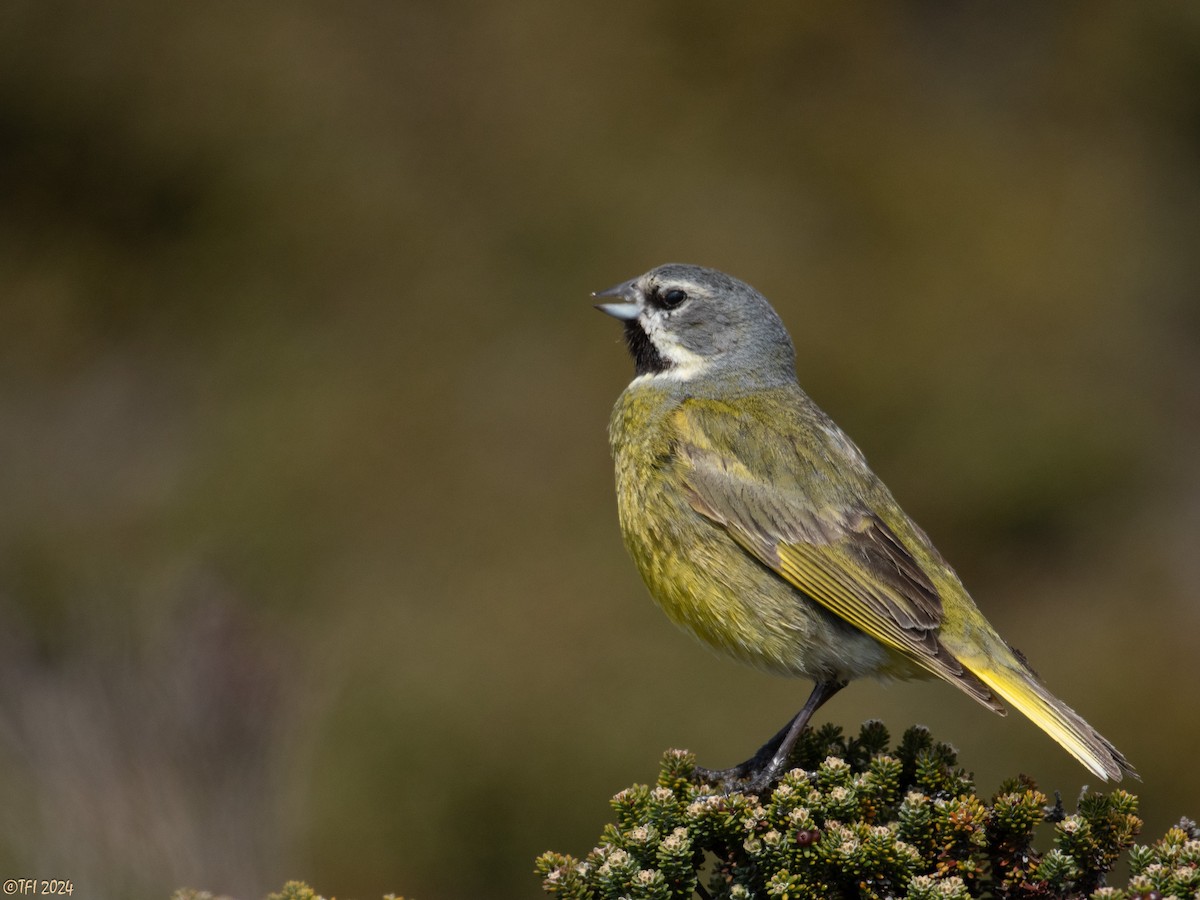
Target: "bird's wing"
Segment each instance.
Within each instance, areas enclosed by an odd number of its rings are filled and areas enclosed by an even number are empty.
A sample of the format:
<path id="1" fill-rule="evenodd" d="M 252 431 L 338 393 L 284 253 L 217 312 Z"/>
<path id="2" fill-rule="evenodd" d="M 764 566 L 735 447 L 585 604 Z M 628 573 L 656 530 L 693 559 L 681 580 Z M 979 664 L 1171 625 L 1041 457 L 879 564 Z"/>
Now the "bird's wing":
<path id="1" fill-rule="evenodd" d="M 818 412 L 806 426 L 736 410 L 726 404 L 694 400 L 684 402 L 674 413 L 678 455 L 683 462 L 690 503 L 697 512 L 725 528 L 743 548 L 813 600 L 882 643 L 900 651 L 931 672 L 947 679 L 994 709 L 998 705 L 991 692 L 968 672 L 939 641 L 937 630 L 943 619 L 942 597 L 917 558 L 873 508 L 866 494 L 871 483 L 894 504 L 846 439 Z M 772 439 L 764 440 L 764 428 Z"/>

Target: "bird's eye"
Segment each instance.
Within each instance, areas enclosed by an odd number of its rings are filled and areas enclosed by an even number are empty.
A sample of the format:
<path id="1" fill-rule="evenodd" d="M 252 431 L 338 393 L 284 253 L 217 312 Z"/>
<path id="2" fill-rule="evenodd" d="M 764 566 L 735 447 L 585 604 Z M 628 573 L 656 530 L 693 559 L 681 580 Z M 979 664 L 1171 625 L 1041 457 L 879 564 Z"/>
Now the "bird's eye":
<path id="1" fill-rule="evenodd" d="M 660 295 L 660 303 L 661 307 L 667 310 L 672 310 L 679 307 L 688 299 L 688 295 L 683 289 L 668 289 Z"/>

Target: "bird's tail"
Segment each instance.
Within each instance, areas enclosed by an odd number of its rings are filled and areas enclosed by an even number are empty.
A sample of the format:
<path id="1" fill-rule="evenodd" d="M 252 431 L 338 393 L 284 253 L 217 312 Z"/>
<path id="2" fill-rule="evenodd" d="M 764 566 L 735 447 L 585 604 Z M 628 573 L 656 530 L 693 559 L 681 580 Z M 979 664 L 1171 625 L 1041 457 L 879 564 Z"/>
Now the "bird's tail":
<path id="1" fill-rule="evenodd" d="M 1137 774 L 1121 752 L 1074 711 L 1050 692 L 1030 669 L 1012 655 L 1009 660 L 963 660 L 966 666 L 998 695 L 1026 716 L 1097 776 L 1105 780 L 1119 781 L 1126 772 L 1136 778 Z"/>

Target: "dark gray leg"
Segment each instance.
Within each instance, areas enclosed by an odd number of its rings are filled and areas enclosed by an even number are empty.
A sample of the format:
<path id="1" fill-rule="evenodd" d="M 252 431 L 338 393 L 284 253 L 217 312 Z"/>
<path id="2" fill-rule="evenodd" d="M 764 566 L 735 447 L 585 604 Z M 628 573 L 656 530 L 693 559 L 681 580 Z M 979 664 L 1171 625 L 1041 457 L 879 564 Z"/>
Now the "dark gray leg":
<path id="1" fill-rule="evenodd" d="M 846 685 L 847 681 L 818 681 L 804 706 L 791 721 L 765 744 L 749 759 L 729 769 L 713 770 L 697 767 L 696 774 L 701 781 L 722 786 L 728 789 L 746 792 L 759 792 L 764 790 L 782 774 L 799 737 L 815 712 L 827 701 Z"/>

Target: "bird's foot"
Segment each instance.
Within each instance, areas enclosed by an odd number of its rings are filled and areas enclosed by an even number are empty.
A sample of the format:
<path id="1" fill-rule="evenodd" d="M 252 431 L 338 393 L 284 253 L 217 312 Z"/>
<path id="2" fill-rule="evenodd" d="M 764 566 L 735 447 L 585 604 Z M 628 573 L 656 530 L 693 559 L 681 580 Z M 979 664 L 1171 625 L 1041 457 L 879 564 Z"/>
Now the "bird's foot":
<path id="1" fill-rule="evenodd" d="M 695 773 L 697 780 L 717 787 L 726 794 L 736 792 L 762 794 L 787 771 L 792 751 L 814 712 L 826 701 L 845 686 L 847 682 L 823 680 L 816 683 L 805 705 L 796 716 L 756 752 L 754 756 L 742 763 L 729 769 L 715 770 L 697 767 Z"/>
<path id="2" fill-rule="evenodd" d="M 773 759 L 763 762 L 753 759 L 728 769 L 716 770 L 696 766 L 695 775 L 696 781 L 716 787 L 724 794 L 737 793 L 763 795 L 778 780 L 782 773 L 783 764 L 777 764 Z"/>

